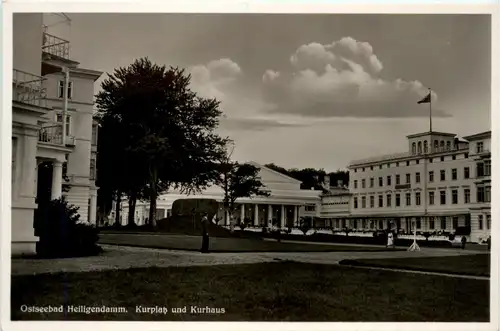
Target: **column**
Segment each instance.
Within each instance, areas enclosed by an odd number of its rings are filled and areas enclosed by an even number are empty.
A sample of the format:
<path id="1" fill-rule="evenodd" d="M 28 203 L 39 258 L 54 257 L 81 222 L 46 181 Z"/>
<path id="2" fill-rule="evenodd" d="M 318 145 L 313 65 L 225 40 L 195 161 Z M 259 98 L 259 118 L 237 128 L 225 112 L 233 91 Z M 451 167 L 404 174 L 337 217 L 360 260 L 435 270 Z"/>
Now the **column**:
<path id="1" fill-rule="evenodd" d="M 225 211 L 225 225 L 228 226 L 230 225 L 230 215 L 229 211 Z"/>
<path id="2" fill-rule="evenodd" d="M 259 226 L 259 209 L 258 211 L 259 206 L 258 204 L 254 204 L 254 226 Z"/>
<path id="3" fill-rule="evenodd" d="M 266 225 L 267 223 L 269 226 L 269 222 L 273 221 L 272 220 L 273 215 L 272 210 L 272 205 L 270 205 L 272 204 L 268 205 L 268 216 L 266 221 Z"/>
<path id="4" fill-rule="evenodd" d="M 240 211 L 240 216 L 241 222 L 243 222 L 245 218 L 245 205 L 243 204 L 241 204 Z"/>
<path id="5" fill-rule="evenodd" d="M 285 226 L 285 206 L 283 205 L 281 205 L 281 213 L 280 217 L 281 221 L 280 219 L 281 223 L 280 221 L 281 228 L 284 228 Z"/>
<path id="6" fill-rule="evenodd" d="M 88 217 L 90 223 L 92 224 L 96 224 L 96 217 L 97 207 L 96 209 L 97 203 L 97 195 L 94 193 L 92 193 L 90 197 L 90 204 L 89 213 L 90 213 Z"/>
<path id="7" fill-rule="evenodd" d="M 17 157 L 17 164 L 22 168 L 21 172 L 19 190 L 19 194 L 25 197 L 34 198 L 36 195 L 36 188 L 35 183 L 36 179 L 37 163 L 36 157 L 37 151 L 37 143 L 38 133 L 33 133 L 34 135 L 27 134 L 22 137 L 23 143 L 23 149 L 22 158 Z"/>
<path id="8" fill-rule="evenodd" d="M 299 227 L 300 226 L 299 221 L 299 206 L 293 206 L 293 224 L 297 227 Z"/>
<path id="9" fill-rule="evenodd" d="M 61 198 L 62 194 L 62 162 L 58 160 L 54 160 L 53 163 L 52 184 L 51 194 L 51 198 L 52 200 L 56 199 Z"/>

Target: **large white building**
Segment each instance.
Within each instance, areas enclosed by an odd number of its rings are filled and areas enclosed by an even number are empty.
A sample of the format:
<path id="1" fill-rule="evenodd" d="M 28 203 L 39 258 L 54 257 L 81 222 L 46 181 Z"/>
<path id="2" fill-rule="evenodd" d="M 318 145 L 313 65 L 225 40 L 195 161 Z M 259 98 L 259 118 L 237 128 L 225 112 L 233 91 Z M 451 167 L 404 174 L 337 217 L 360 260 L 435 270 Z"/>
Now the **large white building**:
<path id="1" fill-rule="evenodd" d="M 92 119 L 93 89 L 94 82 L 102 74 L 96 71 L 78 68 L 78 62 L 71 60 L 69 53 L 69 42 L 48 33 L 43 24 L 43 13 L 18 13 L 13 15 L 13 41 L 12 150 L 12 255 L 35 253 L 37 239 L 34 227 L 35 210 L 40 203 L 66 195 L 69 202 L 78 206 L 82 221 L 96 222 L 96 189 L 93 174 L 95 174 L 95 156 L 92 152 L 92 145 L 96 145 L 97 138 Z"/>
<path id="2" fill-rule="evenodd" d="M 233 216 L 235 220 L 248 218 L 254 226 L 268 225 L 271 220 L 281 227 L 299 227 L 299 217 L 319 217 L 319 211 L 321 203 L 321 191 L 300 189 L 301 182 L 295 179 L 268 168 L 255 162 L 249 162 L 259 168 L 259 177 L 270 195 L 266 197 L 262 196 L 257 196 L 250 198 L 241 198 L 236 201 L 237 210 Z M 228 221 L 225 225 L 229 225 L 229 214 L 225 218 L 223 206 L 224 192 L 219 186 L 211 186 L 199 194 L 187 195 L 174 191 L 160 196 L 157 202 L 158 219 L 170 215 L 174 201 L 181 199 L 189 199 L 200 198 L 216 200 L 219 204 L 218 219 Z M 136 205 L 135 223 L 143 226 L 149 214 L 149 203 L 138 201 Z M 125 225 L 128 219 L 128 203 L 123 202 L 120 224 Z"/>
<path id="3" fill-rule="evenodd" d="M 486 138 L 492 134 L 488 132 L 466 138 L 471 141 L 477 139 L 483 149 L 474 149 L 478 142 L 470 143 L 457 138 L 455 134 L 439 132 L 426 132 L 407 136 L 408 151 L 400 153 L 354 161 L 349 165 L 350 183 L 349 188 L 352 195 L 350 205 L 349 226 L 360 229 L 385 229 L 389 227 L 396 227 L 408 232 L 414 230 L 425 232 L 443 231 L 452 232 L 459 226 L 471 226 L 470 240 L 474 242 L 481 241 L 489 234 L 489 202 L 478 203 L 478 198 L 489 201 L 490 197 L 489 178 L 491 167 L 489 161 L 489 143 Z M 481 174 L 476 169 L 476 162 L 483 164 L 482 169 L 489 168 Z"/>

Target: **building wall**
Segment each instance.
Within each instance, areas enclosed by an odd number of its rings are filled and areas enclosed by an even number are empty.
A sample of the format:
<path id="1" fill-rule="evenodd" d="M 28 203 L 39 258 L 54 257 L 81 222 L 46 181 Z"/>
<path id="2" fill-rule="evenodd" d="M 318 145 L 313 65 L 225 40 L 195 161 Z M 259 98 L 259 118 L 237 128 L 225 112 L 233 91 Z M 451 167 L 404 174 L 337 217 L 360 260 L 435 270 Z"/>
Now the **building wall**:
<path id="1" fill-rule="evenodd" d="M 41 72 L 41 66 L 42 52 L 41 52 L 43 33 L 42 27 L 43 17 L 41 13 L 15 13 L 13 16 L 13 68 L 27 72 L 36 75 L 40 76 Z"/>
<path id="2" fill-rule="evenodd" d="M 69 130 L 68 135 L 74 137 L 75 141 L 74 150 L 68 155 L 67 168 L 67 175 L 70 179 L 70 191 L 66 193 L 67 199 L 80 208 L 80 212 L 81 220 L 90 221 L 88 213 L 88 200 L 90 197 L 90 188 L 95 186 L 95 182 L 90 179 L 90 171 L 92 154 L 91 149 L 93 118 L 93 91 L 94 81 L 92 77 L 85 78 L 74 76 L 70 73 L 70 79 L 73 83 L 72 88 L 73 97 L 68 101 Z M 54 123 L 56 120 L 56 115 L 62 113 L 63 105 L 63 99 L 59 97 L 58 90 L 59 82 L 65 78 L 61 73 L 46 75 L 47 81 L 46 80 L 48 104 L 55 109 L 48 114 L 48 119 Z"/>

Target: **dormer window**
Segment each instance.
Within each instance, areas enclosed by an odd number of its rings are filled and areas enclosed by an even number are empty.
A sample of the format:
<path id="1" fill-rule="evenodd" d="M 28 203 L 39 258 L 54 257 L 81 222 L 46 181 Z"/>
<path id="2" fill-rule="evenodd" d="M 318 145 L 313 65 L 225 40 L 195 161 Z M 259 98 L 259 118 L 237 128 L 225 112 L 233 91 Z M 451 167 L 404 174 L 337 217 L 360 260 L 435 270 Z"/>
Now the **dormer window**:
<path id="1" fill-rule="evenodd" d="M 422 144 L 419 140 L 418 145 L 418 154 L 422 154 Z"/>

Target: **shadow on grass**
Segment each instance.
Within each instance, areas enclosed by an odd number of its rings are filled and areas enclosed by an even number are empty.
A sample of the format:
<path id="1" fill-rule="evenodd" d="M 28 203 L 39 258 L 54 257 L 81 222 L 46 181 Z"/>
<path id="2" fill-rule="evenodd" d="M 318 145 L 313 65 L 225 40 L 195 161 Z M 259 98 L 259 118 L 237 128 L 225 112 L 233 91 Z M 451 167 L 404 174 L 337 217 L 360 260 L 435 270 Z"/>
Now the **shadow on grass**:
<path id="1" fill-rule="evenodd" d="M 472 255 L 451 256 L 439 257 L 431 257 L 413 258 L 405 259 L 401 258 L 379 259 L 342 260 L 339 264 L 343 265 L 386 268 L 389 269 L 397 269 L 428 272 L 436 272 L 461 275 L 480 276 L 490 277 L 490 254 L 476 254 Z"/>

